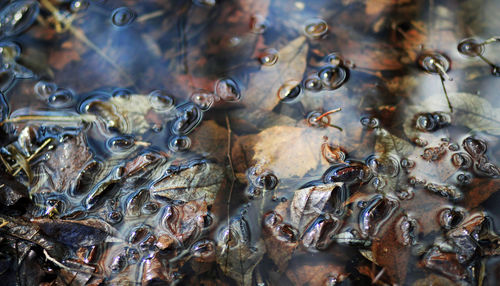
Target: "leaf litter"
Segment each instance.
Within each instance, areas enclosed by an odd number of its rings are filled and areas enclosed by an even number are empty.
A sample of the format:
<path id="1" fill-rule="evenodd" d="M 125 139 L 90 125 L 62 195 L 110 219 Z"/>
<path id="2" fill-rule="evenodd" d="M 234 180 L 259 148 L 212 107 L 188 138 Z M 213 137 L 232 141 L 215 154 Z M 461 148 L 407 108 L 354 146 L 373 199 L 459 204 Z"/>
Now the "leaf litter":
<path id="1" fill-rule="evenodd" d="M 496 87 L 494 47 L 497 36 L 476 45 L 481 35 L 465 50 L 461 39 L 486 28 L 478 15 L 485 14 L 470 1 L 456 6 L 457 13 L 471 18 L 467 34 L 452 29 L 454 12 L 440 1 L 425 8 L 407 1 L 313 1 L 288 5 L 280 1 L 238 1 L 231 3 L 208 1 L 139 2 L 119 1 L 120 8 L 107 3 L 16 0 L 0 6 L 1 72 L 0 175 L 0 276 L 11 284 L 40 285 L 204 284 L 209 285 L 335 285 L 339 283 L 389 285 L 495 285 L 494 269 L 499 242 L 495 221 L 499 219 L 493 206 L 498 198 L 498 107 L 490 93 Z M 432 87 L 432 79 L 441 79 L 443 86 Z M 420 45 L 440 52 L 421 52 Z M 487 12 L 498 6 L 487 2 Z M 434 91 L 444 92 L 448 101 Z"/>

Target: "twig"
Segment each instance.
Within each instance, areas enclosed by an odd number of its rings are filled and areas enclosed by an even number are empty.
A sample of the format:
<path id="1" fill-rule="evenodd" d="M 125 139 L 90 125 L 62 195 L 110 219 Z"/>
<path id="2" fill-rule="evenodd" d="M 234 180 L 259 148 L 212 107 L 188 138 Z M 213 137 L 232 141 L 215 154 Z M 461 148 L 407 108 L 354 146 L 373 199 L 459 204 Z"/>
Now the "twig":
<path id="1" fill-rule="evenodd" d="M 229 235 L 228 241 L 226 247 L 229 248 L 229 239 L 231 239 L 231 235 L 230 214 L 230 202 L 231 202 L 234 185 L 236 179 L 232 160 L 231 149 L 231 136 L 232 132 L 231 129 L 230 122 L 227 112 L 225 115 L 227 130 L 228 139 L 227 137 L 227 156 L 231 170 L 232 174 L 231 184 L 227 202 L 227 223 L 228 227 Z M 226 268 L 227 266 L 229 257 L 229 253 L 226 257 Z"/>
<path id="2" fill-rule="evenodd" d="M 144 22 L 161 16 L 166 12 L 162 10 L 158 10 L 158 11 L 153 12 L 139 16 L 136 20 L 136 22 Z"/>
<path id="3" fill-rule="evenodd" d="M 445 94 L 445 95 L 448 105 L 449 108 L 451 113 L 453 113 L 453 108 L 450 100 L 444 83 L 445 80 L 442 76 L 440 77 L 443 90 Z"/>
<path id="4" fill-rule="evenodd" d="M 331 110 L 326 112 L 314 119 L 314 121 L 316 121 L 320 120 L 324 117 L 330 114 L 332 114 L 338 112 L 342 110 L 341 108 L 336 108 L 338 109 Z"/>
<path id="5" fill-rule="evenodd" d="M 372 281 L 372 284 L 375 284 L 381 277 L 385 271 L 385 266 L 375 277 Z"/>
<path id="6" fill-rule="evenodd" d="M 13 169 L 8 162 L 4 159 L 2 155 L 0 153 L 0 161 L 2 161 L 2 162 L 5 166 L 7 170 L 10 174 L 12 173 Z M 0 125 L 1 127 L 1 122 Z"/>
<path id="7" fill-rule="evenodd" d="M 41 146 L 35 150 L 36 151 L 25 160 L 29 163 L 34 157 L 38 155 L 40 151 L 44 149 L 50 142 L 51 144 L 52 138 L 47 138 L 49 139 L 45 140 Z M 19 166 L 17 170 L 11 175 L 14 176 L 15 176 L 23 169 Z"/>
<path id="8" fill-rule="evenodd" d="M 0 218 L 0 219 L 2 222 L 0 224 L 0 228 L 4 227 L 5 226 L 10 222 L 4 219 L 5 218 Z"/>
<path id="9" fill-rule="evenodd" d="M 31 121 L 41 121 L 64 122 L 70 122 L 79 121 L 90 122 L 94 121 L 98 118 L 91 114 L 83 114 L 85 115 L 71 116 L 55 116 L 33 115 L 28 115 L 9 118 L 1 122 L 0 121 L 0 126 L 2 126 L 6 123 L 13 123 Z"/>

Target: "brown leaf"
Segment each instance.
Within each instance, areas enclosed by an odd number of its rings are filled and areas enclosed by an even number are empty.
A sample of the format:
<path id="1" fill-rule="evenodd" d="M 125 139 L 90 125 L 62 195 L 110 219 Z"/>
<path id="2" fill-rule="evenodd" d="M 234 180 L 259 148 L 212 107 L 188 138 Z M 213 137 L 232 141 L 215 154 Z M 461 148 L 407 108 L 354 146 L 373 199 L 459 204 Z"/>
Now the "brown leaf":
<path id="1" fill-rule="evenodd" d="M 291 282 L 295 285 L 321 286 L 324 285 L 334 285 L 343 281 L 348 275 L 343 265 L 330 260 L 323 261 L 319 259 L 315 259 L 312 261 L 305 263 L 303 259 L 298 258 L 291 261 L 290 266 L 286 271 L 286 275 Z"/>
<path id="2" fill-rule="evenodd" d="M 64 142 L 56 146 L 54 150 L 47 152 L 49 159 L 41 162 L 34 167 L 34 173 L 37 174 L 37 180 L 32 188 L 33 192 L 42 191 L 44 187 L 56 192 L 64 192 L 70 189 L 75 183 L 80 173 L 85 167 L 92 156 L 87 146 L 85 136 L 82 132 L 77 135 L 67 138 Z"/>
<path id="3" fill-rule="evenodd" d="M 304 36 L 301 36 L 292 41 L 280 50 L 277 63 L 271 66 L 262 66 L 260 70 L 251 76 L 247 89 L 242 92 L 242 103 L 246 105 L 249 110 L 256 108 L 267 111 L 271 111 L 279 102 L 278 91 L 284 83 L 292 80 L 301 82 L 306 65 L 308 45 Z"/>
<path id="4" fill-rule="evenodd" d="M 208 205 L 212 205 L 218 192 L 224 188 L 226 180 L 223 168 L 217 164 L 203 159 L 197 159 L 189 161 L 181 162 L 175 162 L 171 164 L 165 176 L 156 181 L 150 190 L 153 196 L 166 198 L 172 200 L 179 200 L 187 202 L 194 200 L 203 199 Z"/>
<path id="5" fill-rule="evenodd" d="M 313 128 L 307 127 L 275 126 L 267 129 L 255 135 L 247 135 L 238 138 L 236 145 L 240 145 L 243 157 L 247 164 L 244 166 L 236 167 L 240 172 L 244 172 L 246 166 L 251 166 L 257 164 L 274 172 L 279 178 L 302 177 L 310 171 L 315 169 L 322 164 L 321 146 L 323 142 L 324 131 L 318 130 Z"/>
<path id="6" fill-rule="evenodd" d="M 209 156 L 216 159 L 221 163 L 223 163 L 226 157 L 227 151 L 228 136 L 228 132 L 226 128 L 222 127 L 212 120 L 206 120 L 208 121 L 203 121 L 200 125 L 194 132 L 190 134 L 190 138 L 192 142 L 190 150 L 198 153 L 205 156 Z"/>

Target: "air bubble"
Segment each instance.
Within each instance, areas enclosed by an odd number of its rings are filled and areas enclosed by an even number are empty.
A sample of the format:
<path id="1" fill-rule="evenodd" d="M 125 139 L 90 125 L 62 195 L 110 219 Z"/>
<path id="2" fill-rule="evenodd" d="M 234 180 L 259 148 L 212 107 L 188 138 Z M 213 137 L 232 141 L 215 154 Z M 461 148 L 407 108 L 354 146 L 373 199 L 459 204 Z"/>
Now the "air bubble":
<path id="1" fill-rule="evenodd" d="M 270 66 L 274 65 L 278 61 L 279 55 L 277 50 L 271 48 L 265 50 L 260 54 L 258 58 L 260 63 L 265 66 Z"/>
<path id="2" fill-rule="evenodd" d="M 136 16 L 135 12 L 130 9 L 131 8 L 125 7 L 121 7 L 116 9 L 112 12 L 111 20 L 113 24 L 120 27 L 128 25 L 133 22 Z"/>
<path id="3" fill-rule="evenodd" d="M 186 135 L 190 133 L 201 121 L 203 114 L 201 110 L 197 105 L 193 104 L 186 104 L 178 107 L 178 112 L 177 117 L 173 123 L 171 128 L 173 133 L 177 135 Z"/>
<path id="4" fill-rule="evenodd" d="M 116 224 L 122 221 L 123 217 L 122 213 L 118 211 L 112 211 L 108 213 L 106 217 L 106 221 L 111 224 Z"/>
<path id="5" fill-rule="evenodd" d="M 474 158 L 478 158 L 485 154 L 487 150 L 487 143 L 482 140 L 471 137 L 467 137 L 463 142 L 462 144 L 465 150 Z"/>
<path id="6" fill-rule="evenodd" d="M 472 38 L 468 38 L 463 40 L 459 43 L 457 48 L 460 53 L 467 56 L 472 57 L 479 56 L 477 55 L 482 55 L 484 51 L 484 46 L 476 40 Z"/>
<path id="7" fill-rule="evenodd" d="M 126 151 L 130 149 L 134 146 L 135 146 L 135 142 L 134 137 L 130 136 L 117 136 L 112 138 L 111 138 L 107 141 L 106 145 L 109 150 L 113 152 L 118 152 L 118 153 Z"/>
<path id="8" fill-rule="evenodd" d="M 379 174 L 386 175 L 391 177 L 395 177 L 398 175 L 399 171 L 399 165 L 398 161 L 394 157 L 388 156 L 383 158 L 375 155 L 372 155 L 366 159 L 366 165 L 371 169 L 374 174 Z"/>
<path id="9" fill-rule="evenodd" d="M 74 95 L 72 91 L 65 89 L 59 89 L 47 99 L 48 103 L 51 107 L 58 108 L 63 108 L 71 106 L 73 102 Z"/>
<path id="10" fill-rule="evenodd" d="M 215 97 L 212 93 L 205 91 L 197 91 L 190 96 L 191 101 L 197 105 L 201 110 L 205 111 L 209 109 L 213 105 L 215 101 Z"/>
<path id="11" fill-rule="evenodd" d="M 191 146 L 191 140 L 186 136 L 175 136 L 169 140 L 169 149 L 175 152 L 184 152 L 188 150 Z"/>
<path id="12" fill-rule="evenodd" d="M 174 100 L 172 96 L 165 91 L 161 90 L 156 90 L 151 92 L 148 96 L 149 100 L 152 105 L 153 109 L 157 111 L 166 111 L 170 110 L 173 106 L 174 104 Z"/>
<path id="13" fill-rule="evenodd" d="M 326 66 L 321 69 L 318 73 L 318 75 L 323 86 L 325 88 L 332 90 L 337 89 L 343 85 L 348 79 L 349 75 L 349 71 L 342 66 Z"/>
<path id="14" fill-rule="evenodd" d="M 373 117 L 363 117 L 360 119 L 360 123 L 365 127 L 372 129 L 379 127 L 379 121 L 377 118 Z"/>
<path id="15" fill-rule="evenodd" d="M 466 169 L 470 169 L 468 168 L 472 167 L 473 161 L 471 157 L 467 154 L 462 152 L 458 153 L 456 153 L 452 155 L 451 160 L 452 164 L 457 168 Z"/>
<path id="16" fill-rule="evenodd" d="M 491 71 L 492 75 L 498 77 L 500 77 L 500 67 L 496 66 L 492 66 Z"/>
<path id="17" fill-rule="evenodd" d="M 127 99 L 130 98 L 130 97 L 134 92 L 129 89 L 125 88 L 118 88 L 114 90 L 113 89 L 112 96 L 115 97 L 119 97 Z"/>
<path id="18" fill-rule="evenodd" d="M 211 240 L 205 239 L 204 239 L 194 243 L 191 247 L 190 251 L 193 257 L 194 257 L 203 261 L 212 261 L 215 257 L 215 248 L 216 250 L 215 242 Z"/>
<path id="19" fill-rule="evenodd" d="M 322 19 L 317 18 L 315 19 L 311 19 L 305 22 L 304 31 L 306 35 L 310 38 L 314 39 L 318 39 L 324 36 L 328 31 L 328 24 Z"/>
<path id="20" fill-rule="evenodd" d="M 332 53 L 328 55 L 325 60 L 328 64 L 334 66 L 334 67 L 341 66 L 344 64 L 343 59 L 339 54 L 335 53 Z"/>
<path id="21" fill-rule="evenodd" d="M 55 83 L 43 81 L 40 81 L 36 83 L 34 87 L 34 90 L 37 95 L 43 99 L 47 100 L 57 89 L 57 85 Z"/>
<path id="22" fill-rule="evenodd" d="M 465 214 L 463 210 L 459 209 L 453 209 L 447 208 L 440 212 L 439 217 L 439 221 L 442 227 L 448 230 L 457 227 L 463 220 L 465 216 Z"/>
<path id="23" fill-rule="evenodd" d="M 308 76 L 304 81 L 304 88 L 307 90 L 315 92 L 322 90 L 323 86 L 321 80 L 317 74 L 315 74 Z"/>
<path id="24" fill-rule="evenodd" d="M 125 269 L 125 268 L 127 265 L 127 259 L 126 255 L 122 254 L 120 254 L 114 258 L 110 266 L 109 267 L 112 272 L 116 273 L 120 272 Z"/>
<path id="25" fill-rule="evenodd" d="M 472 179 L 470 175 L 466 174 L 458 174 L 457 179 L 458 183 L 461 185 L 467 185 L 471 183 L 472 181 Z"/>
<path id="26" fill-rule="evenodd" d="M 445 56 L 439 53 L 433 52 L 429 52 L 422 54 L 418 59 L 418 63 L 419 67 L 423 69 L 425 71 L 431 73 L 440 74 L 443 72 L 447 72 L 450 68 L 451 67 L 450 60 Z M 441 66 L 442 70 L 440 68 Z"/>
<path id="27" fill-rule="evenodd" d="M 8 37 L 16 35 L 22 32 L 30 27 L 36 19 L 38 15 L 39 11 L 39 4 L 37 1 L 29 0 L 21 1 L 23 0 L 13 2 L 4 7 L 0 12 L 0 38 Z"/>
<path id="28" fill-rule="evenodd" d="M 70 9 L 71 11 L 77 13 L 75 12 L 80 12 L 85 10 L 88 8 L 89 4 L 88 0 L 74 0 L 70 5 Z"/>
<path id="29" fill-rule="evenodd" d="M 2 42 L 4 43 L 0 43 L 0 63 L 4 66 L 8 66 L 12 63 L 19 57 L 21 52 L 21 48 L 16 43 L 10 42 Z"/>
<path id="30" fill-rule="evenodd" d="M 299 96 L 302 92 L 302 89 L 299 81 L 291 80 L 286 82 L 282 85 L 278 91 L 278 97 L 281 101 L 286 102 L 292 102 L 299 97 Z"/>
<path id="31" fill-rule="evenodd" d="M 239 100 L 241 96 L 241 92 L 239 87 L 235 80 L 234 80 L 230 78 L 222 78 L 217 81 L 215 85 L 214 91 L 217 97 L 218 97 L 224 101 L 237 101 Z"/>
<path id="32" fill-rule="evenodd" d="M 278 184 L 279 180 L 278 179 L 273 173 L 268 172 L 264 172 L 264 173 L 258 176 L 256 180 L 256 186 L 267 190 L 271 190 L 275 189 Z"/>

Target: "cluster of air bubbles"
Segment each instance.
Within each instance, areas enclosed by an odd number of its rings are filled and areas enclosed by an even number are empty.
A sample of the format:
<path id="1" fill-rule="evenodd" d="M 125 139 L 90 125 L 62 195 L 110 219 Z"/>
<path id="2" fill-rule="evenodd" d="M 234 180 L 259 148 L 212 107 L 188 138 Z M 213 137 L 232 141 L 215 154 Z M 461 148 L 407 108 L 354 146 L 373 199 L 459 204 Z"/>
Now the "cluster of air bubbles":
<path id="1" fill-rule="evenodd" d="M 121 27 L 131 24 L 135 19 L 136 18 L 136 14 L 134 11 L 127 7 L 121 7 L 112 11 L 111 20 L 112 24 L 116 26 Z"/>
<path id="2" fill-rule="evenodd" d="M 37 18 L 39 11 L 39 5 L 38 1 L 32 0 L 23 0 L 19 1 L 14 1 L 4 7 L 0 11 L 0 39 L 17 35 L 29 28 Z"/>
<path id="3" fill-rule="evenodd" d="M 418 130 L 423 131 L 432 132 L 447 126 L 451 124 L 451 117 L 449 113 L 439 112 L 432 113 L 421 113 L 416 115 L 415 125 Z"/>
<path id="4" fill-rule="evenodd" d="M 34 89 L 35 93 L 41 98 L 45 100 L 46 100 L 54 93 L 55 93 L 58 87 L 56 83 L 44 81 L 39 81 L 35 84 Z"/>
<path id="5" fill-rule="evenodd" d="M 267 28 L 269 25 L 269 24 L 265 17 L 259 14 L 255 14 L 257 15 L 252 16 L 250 23 L 250 28 L 253 33 L 260 34 L 264 33 Z"/>
<path id="6" fill-rule="evenodd" d="M 381 157 L 376 155 L 372 155 L 367 158 L 365 162 L 366 164 L 374 174 L 387 176 L 392 177 L 396 177 L 399 173 L 399 163 L 397 159 L 391 156 L 387 156 Z"/>
<path id="7" fill-rule="evenodd" d="M 317 73 L 315 73 L 306 77 L 303 84 L 305 89 L 311 91 L 316 92 L 321 91 L 323 87 L 322 82 L 320 78 Z"/>
<path id="8" fill-rule="evenodd" d="M 274 65 L 278 61 L 279 55 L 277 50 L 272 48 L 268 48 L 261 52 L 258 57 L 259 62 L 264 66 L 270 66 Z"/>
<path id="9" fill-rule="evenodd" d="M 303 83 L 305 89 L 311 91 L 316 92 L 320 91 L 324 89 L 329 90 L 334 90 L 340 88 L 349 78 L 350 73 L 348 68 L 346 67 L 345 62 L 337 53 L 332 53 L 327 56 L 324 60 L 327 64 L 323 66 L 318 71 L 308 75 L 304 80 Z"/>
<path id="10" fill-rule="evenodd" d="M 272 171 L 268 170 L 262 170 L 260 166 L 255 166 L 248 169 L 247 173 L 247 177 L 250 184 L 249 185 L 246 192 L 250 198 L 257 197 L 262 195 L 263 191 L 274 190 L 277 186 L 279 182 L 278 178 Z"/>
<path id="11" fill-rule="evenodd" d="M 191 101 L 197 105 L 201 110 L 205 111 L 211 108 L 215 101 L 215 96 L 214 94 L 207 91 L 201 90 L 194 92 L 190 97 Z"/>
<path id="12" fill-rule="evenodd" d="M 317 18 L 313 18 L 315 19 L 309 19 L 304 25 L 304 32 L 306 36 L 312 39 L 319 39 L 323 37 L 327 34 L 328 30 L 328 24 L 323 19 Z"/>

